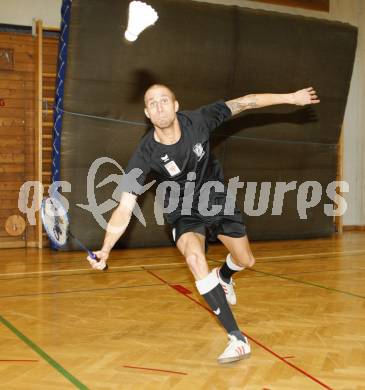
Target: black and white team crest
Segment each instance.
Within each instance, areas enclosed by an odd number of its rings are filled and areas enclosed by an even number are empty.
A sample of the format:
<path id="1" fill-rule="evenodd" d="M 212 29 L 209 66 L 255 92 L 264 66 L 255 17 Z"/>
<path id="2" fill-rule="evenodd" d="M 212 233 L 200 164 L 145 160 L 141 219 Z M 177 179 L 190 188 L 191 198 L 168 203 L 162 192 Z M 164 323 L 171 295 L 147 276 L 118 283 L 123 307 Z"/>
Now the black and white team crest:
<path id="1" fill-rule="evenodd" d="M 161 160 L 165 163 L 170 160 L 169 159 L 169 158 L 167 154 L 166 155 L 161 157 Z"/>
<path id="2" fill-rule="evenodd" d="M 201 159 L 205 154 L 205 152 L 201 143 L 196 143 L 198 144 L 195 144 L 193 148 L 193 152 L 195 153 L 198 158 L 198 161 L 202 160 Z"/>

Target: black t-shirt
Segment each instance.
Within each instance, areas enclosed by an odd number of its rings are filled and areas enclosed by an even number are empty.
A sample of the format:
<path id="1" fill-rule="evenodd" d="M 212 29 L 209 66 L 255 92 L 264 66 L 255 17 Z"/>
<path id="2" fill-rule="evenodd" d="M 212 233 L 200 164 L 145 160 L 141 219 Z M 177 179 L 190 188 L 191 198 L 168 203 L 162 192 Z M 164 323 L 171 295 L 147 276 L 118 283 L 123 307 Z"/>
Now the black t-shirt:
<path id="1" fill-rule="evenodd" d="M 222 183 L 224 179 L 221 165 L 211 154 L 209 137 L 211 133 L 226 120 L 231 117 L 231 111 L 222 100 L 193 111 L 184 111 L 176 113 L 180 125 L 181 135 L 179 141 L 171 145 L 167 145 L 157 142 L 154 138 L 154 129 L 152 129 L 143 137 L 128 164 L 125 172 L 128 173 L 137 167 L 140 174 L 136 179 L 140 186 L 129 191 L 138 195 L 148 173 L 153 173 L 158 182 L 173 181 L 180 185 L 180 206 L 183 195 L 187 195 L 190 191 L 193 198 L 193 206 L 197 202 L 202 185 L 209 181 L 218 181 Z M 189 182 L 195 182 L 195 189 Z"/>

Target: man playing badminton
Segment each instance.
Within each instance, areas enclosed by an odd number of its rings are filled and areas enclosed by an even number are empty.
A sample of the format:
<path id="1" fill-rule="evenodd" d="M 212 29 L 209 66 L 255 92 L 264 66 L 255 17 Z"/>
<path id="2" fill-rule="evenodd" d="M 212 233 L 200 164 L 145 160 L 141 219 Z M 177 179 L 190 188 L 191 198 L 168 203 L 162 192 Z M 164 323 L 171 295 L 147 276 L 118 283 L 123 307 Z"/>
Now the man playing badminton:
<path id="1" fill-rule="evenodd" d="M 126 173 L 138 168 L 141 172 L 137 182 L 142 188 L 147 174 L 151 172 L 161 181 L 174 181 L 180 185 L 182 195 L 178 195 L 178 205 L 173 211 L 166 213 L 165 217 L 172 229 L 173 236 L 178 248 L 183 255 L 195 279 L 197 289 L 206 301 L 228 334 L 229 342 L 225 350 L 218 358 L 218 363 L 226 363 L 249 357 L 251 350 L 247 339 L 241 332 L 229 307 L 237 302 L 233 286 L 232 276 L 246 267 L 253 267 L 255 260 L 250 248 L 241 214 L 236 206 L 231 213 L 225 213 L 225 203 L 228 199 L 221 164 L 211 155 L 209 139 L 210 134 L 226 120 L 246 110 L 281 104 L 291 104 L 301 106 L 320 103 L 314 88 L 306 88 L 290 94 L 264 94 L 248 95 L 227 102 L 221 101 L 202 107 L 196 111 L 179 112 L 179 105 L 174 94 L 166 85 L 153 85 L 144 93 L 145 113 L 152 123 L 153 127 L 142 139 L 127 166 Z M 103 269 L 111 250 L 128 226 L 138 195 L 138 188 L 131 191 L 122 193 L 120 203 L 113 213 L 109 222 L 102 249 L 94 253 L 102 261 L 98 262 L 88 257 L 91 266 L 96 269 Z M 211 239 L 218 238 L 225 246 L 229 252 L 222 267 L 209 271 L 205 254 L 205 241 L 207 237 Z M 205 191 L 205 196 L 200 196 L 207 183 L 212 181 L 218 183 L 219 191 Z M 191 185 L 189 208 L 185 203 L 182 196 L 186 185 Z M 214 209 L 219 211 L 215 213 L 209 212 Z"/>

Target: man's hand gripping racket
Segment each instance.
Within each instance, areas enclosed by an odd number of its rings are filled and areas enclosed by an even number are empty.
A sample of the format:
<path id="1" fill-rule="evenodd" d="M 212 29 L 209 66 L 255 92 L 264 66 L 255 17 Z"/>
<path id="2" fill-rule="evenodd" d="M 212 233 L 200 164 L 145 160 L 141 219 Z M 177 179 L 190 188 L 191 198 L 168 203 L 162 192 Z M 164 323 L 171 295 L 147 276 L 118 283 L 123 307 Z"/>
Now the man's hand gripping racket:
<path id="1" fill-rule="evenodd" d="M 93 269 L 106 271 L 109 267 L 106 263 L 109 253 L 102 251 L 93 252 L 89 249 L 71 233 L 69 226 L 69 221 L 67 213 L 61 202 L 57 198 L 52 197 L 46 198 L 42 201 L 41 210 L 41 217 L 43 225 L 49 238 L 57 248 L 65 245 L 69 238 L 73 238 L 77 242 L 80 247 L 88 253 L 88 260 Z"/>
<path id="2" fill-rule="evenodd" d="M 108 269 L 108 266 L 106 262 L 108 258 L 109 254 L 108 252 L 101 250 L 93 252 L 87 254 L 89 254 L 87 258 L 92 268 L 98 270 L 102 270 L 104 271 Z"/>

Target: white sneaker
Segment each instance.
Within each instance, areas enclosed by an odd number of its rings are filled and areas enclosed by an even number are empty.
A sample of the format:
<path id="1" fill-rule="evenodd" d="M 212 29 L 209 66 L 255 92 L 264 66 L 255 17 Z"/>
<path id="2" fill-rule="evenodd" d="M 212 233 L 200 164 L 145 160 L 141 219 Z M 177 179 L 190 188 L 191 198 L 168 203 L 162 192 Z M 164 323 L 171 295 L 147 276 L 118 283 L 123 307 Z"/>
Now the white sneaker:
<path id="1" fill-rule="evenodd" d="M 223 363 L 228 363 L 236 361 L 243 359 L 249 358 L 251 354 L 251 349 L 250 345 L 248 341 L 245 336 L 246 342 L 237 339 L 236 336 L 228 334 L 229 341 L 227 346 L 225 350 L 218 358 L 218 363 L 225 364 Z"/>
<path id="2" fill-rule="evenodd" d="M 219 268 L 216 268 L 212 271 L 215 271 L 219 280 L 220 283 L 225 293 L 227 301 L 230 305 L 235 305 L 237 301 L 235 292 L 234 291 L 234 286 L 235 284 L 231 277 L 230 283 L 225 283 L 227 282 L 223 281 L 220 275 Z"/>

